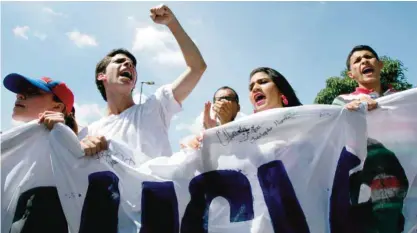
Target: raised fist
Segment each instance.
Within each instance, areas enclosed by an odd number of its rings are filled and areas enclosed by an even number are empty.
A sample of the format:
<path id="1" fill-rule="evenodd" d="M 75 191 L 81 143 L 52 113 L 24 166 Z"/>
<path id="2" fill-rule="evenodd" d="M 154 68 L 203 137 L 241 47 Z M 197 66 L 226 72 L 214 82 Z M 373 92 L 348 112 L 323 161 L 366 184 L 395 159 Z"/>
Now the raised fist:
<path id="1" fill-rule="evenodd" d="M 166 5 L 162 4 L 160 6 L 154 7 L 150 9 L 150 16 L 154 22 L 160 24 L 167 25 L 172 22 L 175 17 L 172 11 Z"/>

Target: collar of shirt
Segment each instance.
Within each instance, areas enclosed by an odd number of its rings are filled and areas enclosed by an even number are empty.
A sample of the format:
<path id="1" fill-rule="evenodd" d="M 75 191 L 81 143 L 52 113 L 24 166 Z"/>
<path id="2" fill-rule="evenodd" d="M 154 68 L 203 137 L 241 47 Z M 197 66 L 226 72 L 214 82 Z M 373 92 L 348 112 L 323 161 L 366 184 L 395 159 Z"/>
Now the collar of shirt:
<path id="1" fill-rule="evenodd" d="M 378 98 L 380 97 L 379 93 L 373 90 L 374 89 L 370 89 L 359 87 L 357 87 L 355 91 L 355 92 L 351 93 L 355 95 L 361 94 L 365 94 L 369 95 L 372 99 Z M 382 96 L 384 96 L 395 93 L 395 91 L 390 85 L 388 89 L 388 90 L 383 93 Z"/>

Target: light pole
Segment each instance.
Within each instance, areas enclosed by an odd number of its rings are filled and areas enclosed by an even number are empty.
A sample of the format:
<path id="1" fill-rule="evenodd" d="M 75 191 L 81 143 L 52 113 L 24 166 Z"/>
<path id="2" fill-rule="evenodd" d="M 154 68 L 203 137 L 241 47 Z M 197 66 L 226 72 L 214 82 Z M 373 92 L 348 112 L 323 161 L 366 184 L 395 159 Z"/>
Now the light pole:
<path id="1" fill-rule="evenodd" d="M 142 81 L 141 83 L 140 94 L 139 104 L 141 104 L 142 92 L 143 88 L 143 84 L 152 85 L 153 85 L 156 83 L 152 81 L 145 81 L 147 82 Z"/>

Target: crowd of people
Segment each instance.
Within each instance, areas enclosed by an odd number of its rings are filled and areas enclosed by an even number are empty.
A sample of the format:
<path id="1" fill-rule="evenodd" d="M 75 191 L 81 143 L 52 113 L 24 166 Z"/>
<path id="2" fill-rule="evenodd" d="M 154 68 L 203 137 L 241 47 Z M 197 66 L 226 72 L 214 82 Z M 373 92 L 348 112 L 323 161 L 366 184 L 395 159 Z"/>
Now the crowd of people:
<path id="1" fill-rule="evenodd" d="M 196 86 L 206 70 L 207 66 L 197 47 L 184 30 L 169 7 L 161 5 L 151 9 L 151 18 L 155 23 L 166 25 L 177 41 L 184 57 L 187 69 L 172 83 L 162 86 L 143 103 L 134 104 L 132 92 L 137 82 L 136 59 L 133 54 L 124 49 L 116 49 L 111 51 L 97 63 L 95 71 L 95 82 L 98 90 L 107 103 L 108 115 L 79 130 L 76 122 L 73 92 L 65 83 L 47 78 L 36 79 L 13 73 L 6 76 L 3 81 L 5 88 L 17 95 L 12 118 L 18 121 L 28 122 L 36 120 L 50 130 L 58 123 L 65 123 L 78 137 L 86 156 L 92 156 L 108 148 L 108 139 L 114 139 L 122 141 L 132 148 L 150 157 L 170 156 L 172 152 L 168 135 L 168 129 L 172 117 L 182 109 L 182 104 Z M 355 112 L 362 104 L 367 106 L 368 112 L 378 108 L 377 98 L 394 93 L 393 89 L 382 86 L 380 74 L 384 64 L 373 49 L 366 45 L 357 45 L 348 54 L 346 62 L 349 77 L 356 81 L 358 86 L 353 93 L 345 93 L 334 99 L 333 104 L 342 106 Z M 293 88 L 284 76 L 274 69 L 269 67 L 254 68 L 248 76 L 249 100 L 253 107 L 253 114 L 272 109 L 294 107 L 302 105 Z M 239 95 L 232 87 L 223 86 L 214 92 L 213 99 L 204 104 L 202 130 L 233 122 L 240 110 Z M 401 213 L 402 205 L 389 205 L 402 201 L 401 197 L 395 196 L 397 192 L 373 199 L 376 203 L 366 203 L 370 205 L 382 204 L 387 207 L 372 212 L 372 208 L 362 208 L 370 215 L 368 225 L 369 232 L 387 232 L 378 230 L 386 227 L 400 233 L 403 220 Z M 204 132 L 183 144 L 180 147 L 200 148 Z M 407 188 L 399 174 L 395 179 L 399 189 Z M 392 168 L 382 167 L 375 176 L 382 175 Z"/>

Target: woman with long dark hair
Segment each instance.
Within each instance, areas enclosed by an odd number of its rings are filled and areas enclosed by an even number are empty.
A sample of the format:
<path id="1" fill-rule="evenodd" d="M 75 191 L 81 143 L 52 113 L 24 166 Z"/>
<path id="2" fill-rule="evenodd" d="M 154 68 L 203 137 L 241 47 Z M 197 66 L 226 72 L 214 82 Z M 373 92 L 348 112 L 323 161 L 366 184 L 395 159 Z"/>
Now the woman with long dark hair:
<path id="1" fill-rule="evenodd" d="M 284 76 L 277 71 L 271 68 L 265 67 L 261 67 L 253 70 L 250 74 L 249 94 L 249 98 L 254 108 L 254 113 L 266 110 L 275 108 L 290 107 L 300 106 L 302 105 L 291 86 Z"/>
<path id="2" fill-rule="evenodd" d="M 301 106 L 302 105 L 291 86 L 284 76 L 277 71 L 271 68 L 265 67 L 260 67 L 255 69 L 250 73 L 249 94 L 249 98 L 252 104 L 254 109 L 254 113 L 267 110 L 276 108 L 291 107 Z M 186 143 L 181 146 L 184 148 L 187 146 L 195 149 L 200 147 L 202 139 L 201 135 L 193 138 Z"/>

